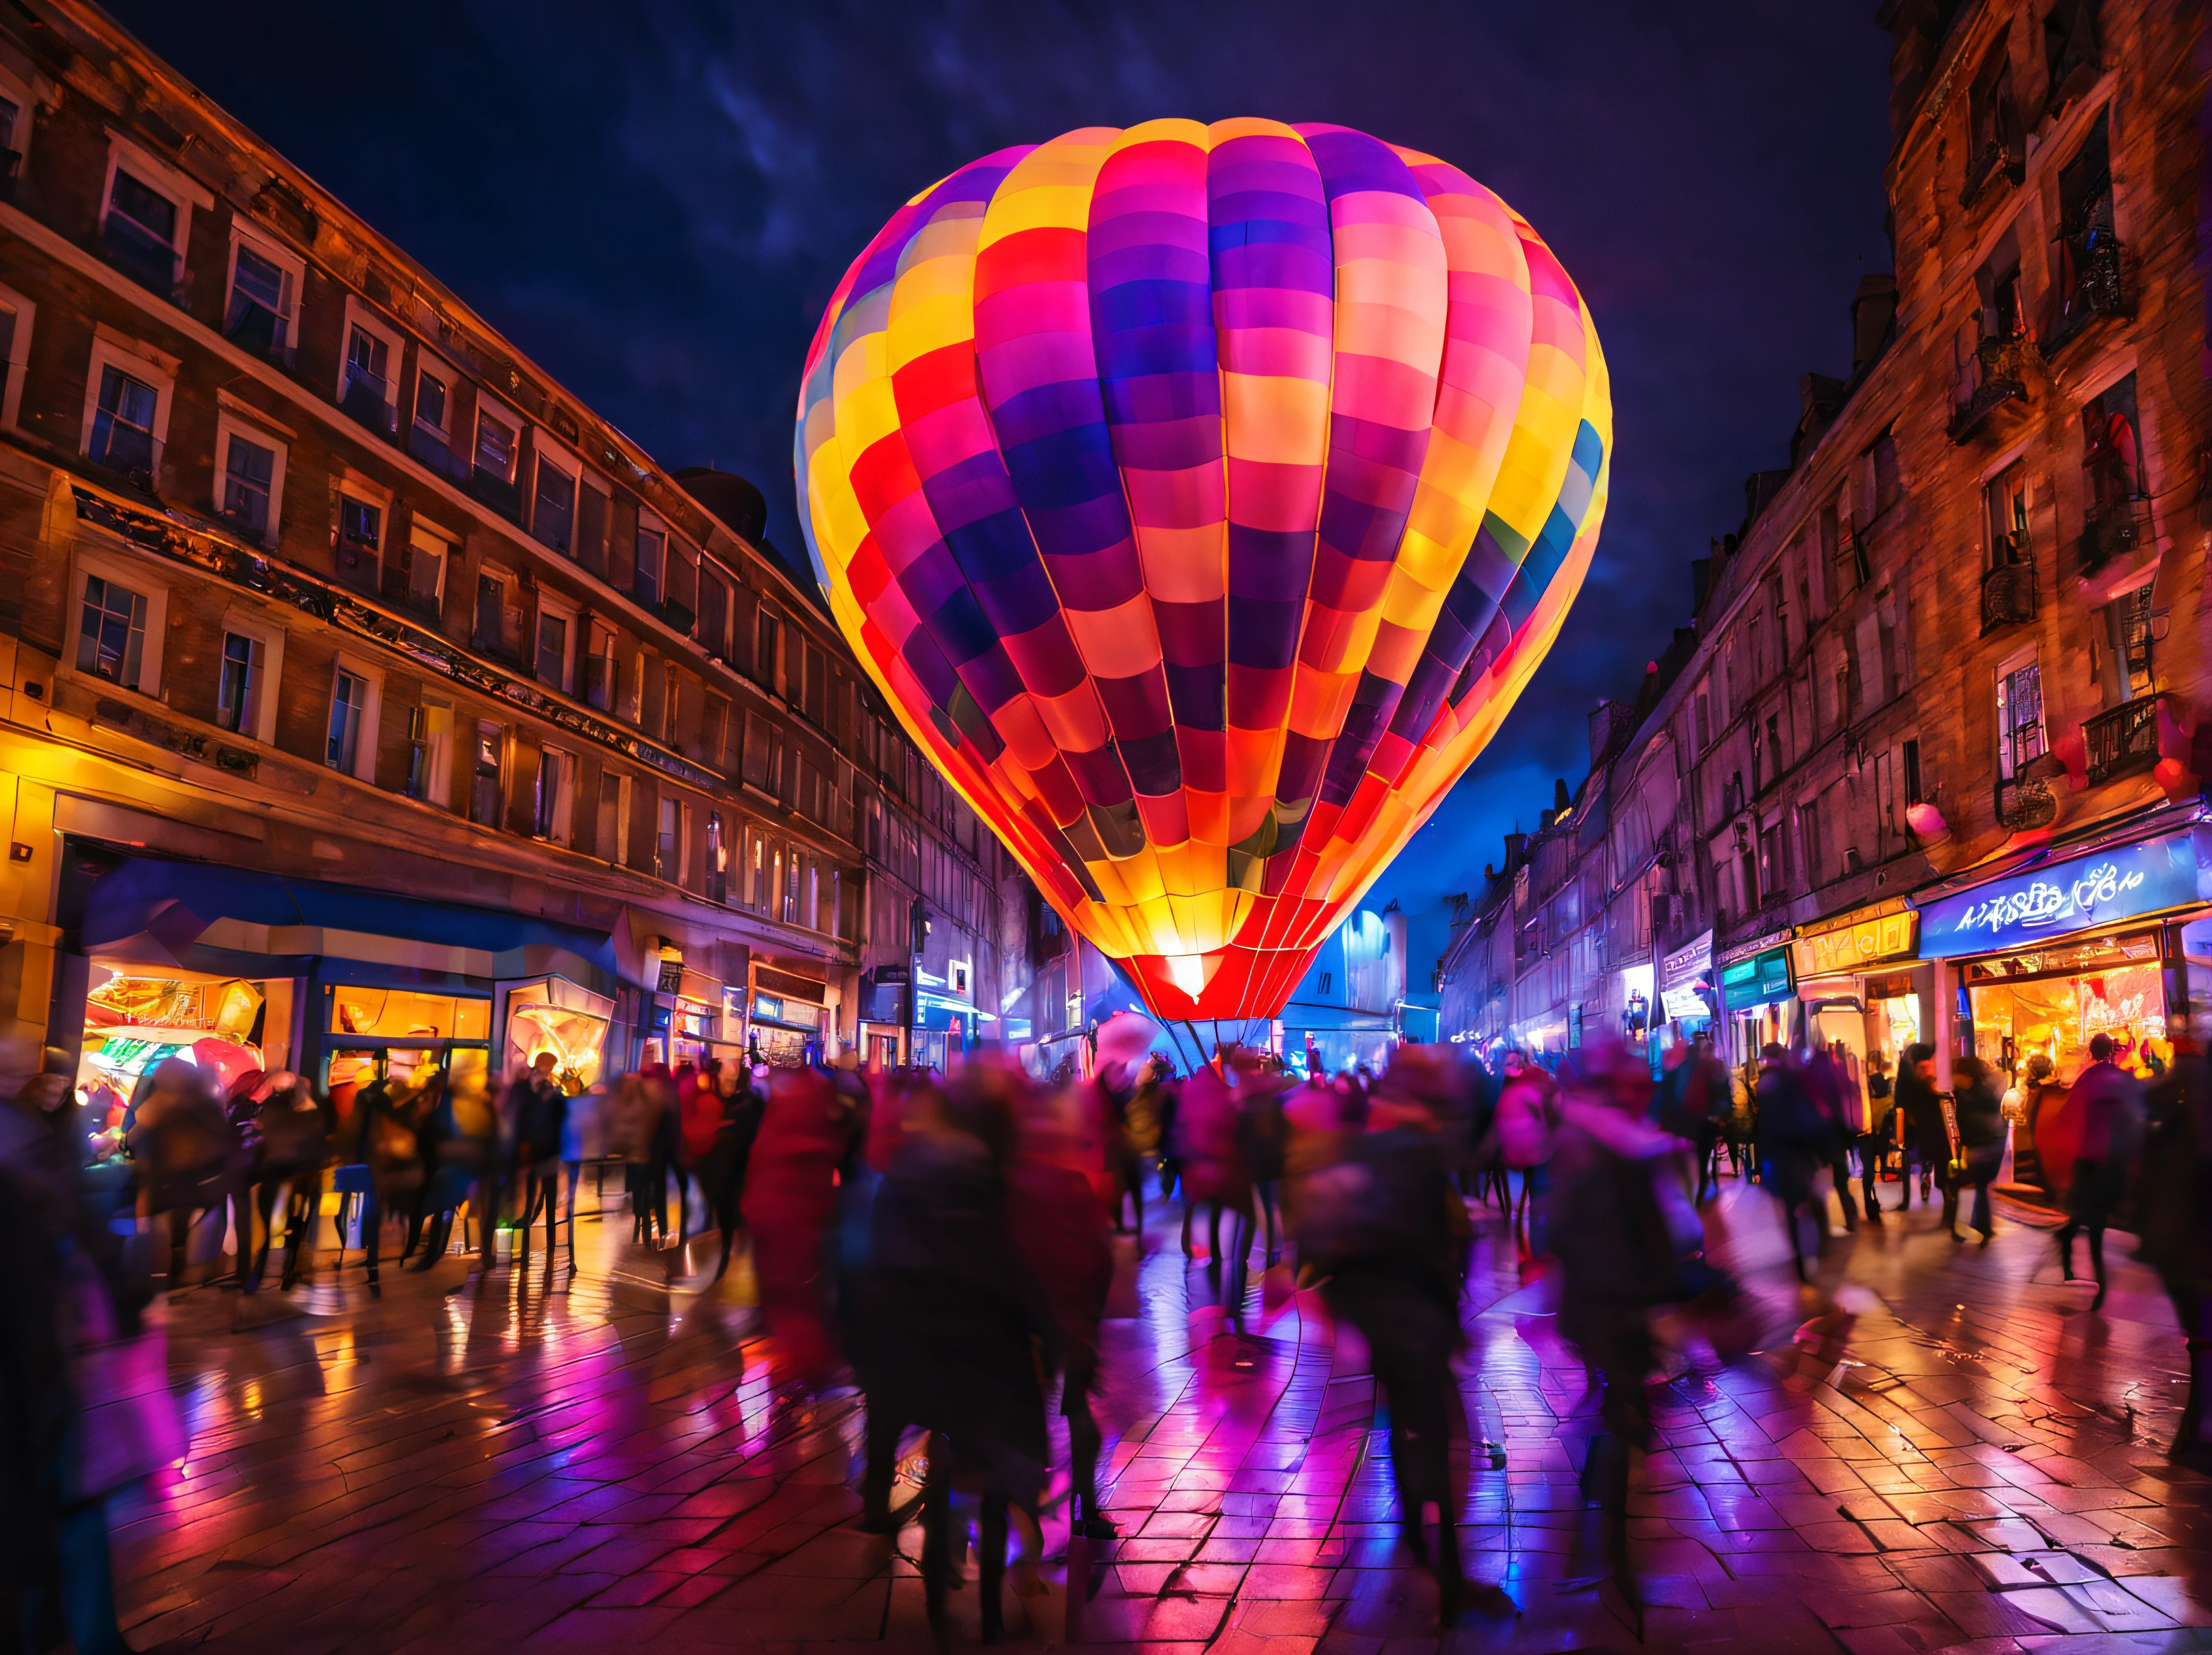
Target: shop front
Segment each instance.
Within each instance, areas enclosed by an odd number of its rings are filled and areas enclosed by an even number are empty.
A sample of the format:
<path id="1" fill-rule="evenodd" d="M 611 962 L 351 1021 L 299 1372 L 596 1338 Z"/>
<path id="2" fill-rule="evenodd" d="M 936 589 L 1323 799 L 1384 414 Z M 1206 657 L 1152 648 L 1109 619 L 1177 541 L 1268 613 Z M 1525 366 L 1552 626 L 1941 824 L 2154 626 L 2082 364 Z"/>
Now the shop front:
<path id="1" fill-rule="evenodd" d="M 141 857 L 118 858 L 94 882 L 78 928 L 87 963 L 77 1084 L 86 1103 L 111 1115 L 153 1065 L 169 1055 L 191 1060 L 226 1092 L 258 1071 L 296 1070 L 330 1096 L 343 1115 L 360 1087 L 380 1076 L 413 1077 L 431 1068 L 490 1082 L 494 1060 L 525 1062 L 538 1050 L 556 1049 L 597 1076 L 613 1006 L 596 990 L 612 987 L 613 954 L 607 937 L 514 913 L 459 907 L 238 870 Z"/>
<path id="2" fill-rule="evenodd" d="M 2101 1033 L 2116 1043 L 2116 1061 L 2144 1075 L 2157 1072 L 2168 1061 L 2167 1018 L 2187 1011 L 2191 966 L 2204 952 L 2204 829 L 2191 830 L 2107 848 L 1945 895 L 1923 907 L 1919 949 L 1959 998 L 1954 1052 L 1971 1052 L 2001 1069 L 2014 1084 L 2025 1076 L 2068 1085 L 2088 1061 L 2087 1043 Z"/>
<path id="3" fill-rule="evenodd" d="M 823 1060 L 831 1028 L 826 981 L 771 966 L 757 964 L 752 968 L 752 993 L 748 1015 L 749 1046 L 758 1060 L 774 1067 L 799 1067 Z"/>
<path id="4" fill-rule="evenodd" d="M 1899 897 L 1802 926 L 1790 946 L 1796 995 L 1805 1008 L 1808 1040 L 1838 1052 L 1854 1079 L 1863 1082 L 1874 1064 L 1893 1075 L 1903 1051 L 1921 1040 L 1932 1022 L 1930 1006 L 1936 976 L 1915 959 L 1920 917 L 1905 899 Z"/>
<path id="5" fill-rule="evenodd" d="M 1723 1015 L 1729 1028 L 1729 1044 L 1733 1060 L 1747 1076 L 1755 1069 L 1761 1052 L 1767 1044 L 1790 1045 L 1793 1035 L 1790 1009 L 1796 1002 L 1789 946 L 1783 944 L 1741 954 L 1719 967 L 1719 995 Z"/>

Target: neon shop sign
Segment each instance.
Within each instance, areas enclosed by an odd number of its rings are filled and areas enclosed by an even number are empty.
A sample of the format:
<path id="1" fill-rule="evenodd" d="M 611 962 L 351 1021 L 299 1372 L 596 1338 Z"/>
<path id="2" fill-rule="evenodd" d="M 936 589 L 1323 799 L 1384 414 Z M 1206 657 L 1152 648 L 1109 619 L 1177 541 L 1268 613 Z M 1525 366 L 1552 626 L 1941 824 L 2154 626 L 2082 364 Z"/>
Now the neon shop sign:
<path id="1" fill-rule="evenodd" d="M 2193 902 L 2198 895 L 2196 846 L 2191 835 L 2183 834 L 2098 854 L 1939 900 L 1924 911 L 1920 953 L 1924 958 L 1997 950 L 2032 944 L 2057 934 L 2090 928 Z"/>

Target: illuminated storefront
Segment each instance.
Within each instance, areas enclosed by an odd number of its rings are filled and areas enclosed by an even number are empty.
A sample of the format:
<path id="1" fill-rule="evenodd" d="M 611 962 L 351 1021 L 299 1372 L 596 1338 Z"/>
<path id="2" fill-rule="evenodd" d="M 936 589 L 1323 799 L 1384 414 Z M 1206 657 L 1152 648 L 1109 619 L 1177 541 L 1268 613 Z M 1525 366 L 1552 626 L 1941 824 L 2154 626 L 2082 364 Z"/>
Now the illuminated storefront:
<path id="1" fill-rule="evenodd" d="M 1956 1050 L 1969 1050 L 2016 1076 L 2038 1055 L 2049 1059 L 2057 1081 L 2068 1083 L 2087 1061 L 2087 1042 L 2100 1033 L 2114 1039 L 2121 1063 L 2146 1072 L 2164 1063 L 2166 1017 L 2185 992 L 2191 940 L 2200 928 L 2181 923 L 2203 912 L 2199 829 L 2105 849 L 1943 896 L 1922 910 L 1920 955 L 1941 961 L 1945 980 L 1962 991 Z"/>
<path id="2" fill-rule="evenodd" d="M 1933 992 L 1934 972 L 1914 962 L 1920 915 L 1901 897 L 1843 913 L 1801 928 L 1790 945 L 1791 965 L 1813 1043 L 1839 1051 L 1853 1079 L 1863 1080 L 1868 1058 L 1879 1052 L 1893 1072 L 1904 1050 L 1922 1040 L 1929 1021 L 1923 998 Z"/>
<path id="3" fill-rule="evenodd" d="M 509 986 L 505 992 L 505 1070 L 510 1074 L 534 1064 L 539 1055 L 550 1052 L 555 1059 L 554 1077 L 564 1092 L 573 1096 L 588 1089 L 603 1077 L 615 1002 L 584 989 L 559 976 Z"/>
<path id="4" fill-rule="evenodd" d="M 1792 1034 L 1788 1010 L 1795 1000 L 1788 947 L 1778 945 L 1741 955 L 1719 967 L 1718 985 L 1722 1014 L 1730 1028 L 1732 1055 L 1740 1065 L 1754 1065 L 1764 1046 L 1770 1043 L 1790 1044 Z"/>

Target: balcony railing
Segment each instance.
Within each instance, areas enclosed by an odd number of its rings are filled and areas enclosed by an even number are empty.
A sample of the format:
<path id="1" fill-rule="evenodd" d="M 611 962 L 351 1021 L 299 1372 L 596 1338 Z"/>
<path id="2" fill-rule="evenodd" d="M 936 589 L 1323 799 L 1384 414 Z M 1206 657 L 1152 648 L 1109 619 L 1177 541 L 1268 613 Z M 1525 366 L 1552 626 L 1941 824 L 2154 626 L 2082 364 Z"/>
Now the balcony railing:
<path id="1" fill-rule="evenodd" d="M 2085 520 L 2077 553 L 2079 572 L 2085 575 L 2094 573 L 2116 559 L 2130 555 L 2149 542 L 2151 528 L 2148 501 L 2139 497 L 2118 501 Z"/>
<path id="2" fill-rule="evenodd" d="M 2106 316 L 2131 316 L 2133 298 L 2124 269 L 2123 244 L 2105 229 L 2099 228 L 2060 238 L 2063 264 L 2057 319 L 2040 346 L 2046 358 L 2064 347 L 2095 320 Z"/>
<path id="3" fill-rule="evenodd" d="M 2059 805 L 2048 781 L 2040 776 L 2024 776 L 1997 782 L 1996 791 L 1996 813 L 1999 825 L 2009 832 L 2033 831 L 2051 826 L 2057 819 Z"/>
<path id="4" fill-rule="evenodd" d="M 1982 605 L 1981 632 L 1984 636 L 2004 627 L 2033 621 L 2036 614 L 2036 591 L 2034 569 L 2032 561 L 2000 565 L 1987 571 L 1983 577 L 1981 591 Z"/>
<path id="5" fill-rule="evenodd" d="M 1966 442 L 1996 409 L 2009 402 L 2026 402 L 2027 392 L 2025 341 L 2020 337 L 1995 337 L 1983 341 L 1978 349 L 1978 380 L 1964 400 L 1956 403 L 1948 431 L 1954 445 Z"/>
<path id="6" fill-rule="evenodd" d="M 2087 777 L 2090 784 L 2100 784 L 2153 768 L 2158 761 L 2157 737 L 2157 712 L 2162 696 L 2155 694 L 2136 697 L 2091 718 L 2082 725 L 2087 749 Z"/>

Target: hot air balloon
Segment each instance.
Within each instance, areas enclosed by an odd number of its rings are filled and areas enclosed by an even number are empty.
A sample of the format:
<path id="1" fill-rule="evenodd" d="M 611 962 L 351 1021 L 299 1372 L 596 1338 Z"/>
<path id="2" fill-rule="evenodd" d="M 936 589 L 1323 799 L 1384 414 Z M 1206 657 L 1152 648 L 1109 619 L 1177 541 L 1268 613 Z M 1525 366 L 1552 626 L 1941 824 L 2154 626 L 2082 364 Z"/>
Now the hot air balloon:
<path id="1" fill-rule="evenodd" d="M 1612 435 L 1608 380 L 1590 317 L 1560 265 L 1525 221 L 1455 167 L 1346 128 L 1249 118 L 1085 129 L 977 160 L 912 199 L 878 233 L 837 286 L 810 349 L 800 392 L 794 463 L 810 549 L 839 626 L 912 738 L 1006 844 L 1071 927 L 1121 964 L 1158 1015 L 1172 1019 L 1275 1015 L 1319 946 L 1482 749 L 1548 648 L 1589 563 L 1606 498 Z"/>

